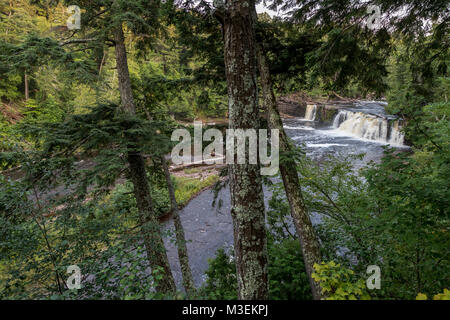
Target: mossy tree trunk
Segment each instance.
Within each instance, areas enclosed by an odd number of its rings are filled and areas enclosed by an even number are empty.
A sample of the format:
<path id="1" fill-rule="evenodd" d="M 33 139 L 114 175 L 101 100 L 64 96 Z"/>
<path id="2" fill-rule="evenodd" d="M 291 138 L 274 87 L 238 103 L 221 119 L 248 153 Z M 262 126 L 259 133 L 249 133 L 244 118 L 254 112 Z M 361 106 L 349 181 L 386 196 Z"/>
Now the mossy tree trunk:
<path id="1" fill-rule="evenodd" d="M 129 149 L 127 157 L 129 165 L 130 178 L 134 186 L 134 194 L 136 199 L 143 238 L 149 263 L 152 270 L 158 270 L 163 273 L 163 277 L 157 284 L 157 291 L 166 294 L 174 293 L 176 290 L 175 284 L 168 260 L 166 251 L 161 234 L 158 218 L 154 214 L 150 190 L 146 174 L 145 162 L 141 153 L 137 150 Z M 115 50 L 120 93 L 123 110 L 129 114 L 135 114 L 135 106 L 133 98 L 128 66 L 127 57 L 122 26 L 118 26 L 114 32 Z"/>
<path id="2" fill-rule="evenodd" d="M 319 300 L 322 298 L 321 289 L 319 285 L 311 276 L 314 271 L 313 265 L 321 262 L 320 246 L 304 203 L 300 182 L 298 176 L 295 160 L 286 156 L 279 164 L 280 172 L 290 207 L 291 214 L 301 246 L 305 266 L 311 287 L 312 295 L 315 300 Z M 258 42 L 256 47 L 261 84 L 263 92 L 263 103 L 266 110 L 268 123 L 270 129 L 278 129 L 280 137 L 280 154 L 285 154 L 292 151 L 292 146 L 284 130 L 273 88 L 269 67 L 262 45 Z M 257 14 L 254 6 L 253 18 L 256 25 Z"/>
<path id="3" fill-rule="evenodd" d="M 237 270 L 238 292 L 238 299 L 268 299 L 267 249 L 265 221 L 265 213 L 260 166 L 256 164 L 230 164 L 229 169 L 231 200 L 231 213 L 233 220 L 235 257 Z M 225 46 L 224 50 L 229 103 L 229 123 L 230 129 L 260 129 L 257 93 L 257 68 L 254 31 L 252 25 L 251 11 L 255 1 L 239 1 L 227 0 L 218 13 L 223 23 Z"/>

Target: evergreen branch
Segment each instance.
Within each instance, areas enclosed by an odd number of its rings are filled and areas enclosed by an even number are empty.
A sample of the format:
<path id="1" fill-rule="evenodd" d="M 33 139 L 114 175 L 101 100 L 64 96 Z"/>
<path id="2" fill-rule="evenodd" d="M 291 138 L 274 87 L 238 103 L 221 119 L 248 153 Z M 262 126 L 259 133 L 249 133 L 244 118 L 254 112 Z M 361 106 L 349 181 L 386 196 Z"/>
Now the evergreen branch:
<path id="1" fill-rule="evenodd" d="M 94 38 L 93 38 L 90 38 L 86 39 L 75 39 L 64 41 L 59 43 L 60 46 L 63 46 L 72 44 L 85 43 L 99 40 Z"/>

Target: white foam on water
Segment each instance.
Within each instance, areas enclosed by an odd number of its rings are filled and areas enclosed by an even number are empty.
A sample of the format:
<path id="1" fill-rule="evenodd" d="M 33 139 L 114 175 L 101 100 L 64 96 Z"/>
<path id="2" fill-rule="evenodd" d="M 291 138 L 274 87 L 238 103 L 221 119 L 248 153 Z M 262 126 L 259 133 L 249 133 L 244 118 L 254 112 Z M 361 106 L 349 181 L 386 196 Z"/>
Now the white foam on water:
<path id="1" fill-rule="evenodd" d="M 383 145 L 389 145 L 394 146 L 398 148 L 409 148 L 409 147 L 402 144 L 398 144 L 390 142 L 378 140 L 373 140 L 365 138 L 360 137 L 360 136 L 343 131 L 338 129 L 333 129 L 335 130 L 317 130 L 322 134 L 327 135 L 331 137 L 336 137 L 347 138 L 366 142 L 371 143 Z"/>
<path id="2" fill-rule="evenodd" d="M 365 103 L 374 103 L 387 106 L 388 104 L 388 102 L 379 100 L 362 100 L 358 103 L 362 104 Z"/>
<path id="3" fill-rule="evenodd" d="M 307 143 L 306 146 L 312 148 L 326 148 L 336 146 L 340 146 L 345 147 L 350 145 L 347 144 L 337 144 L 333 143 L 315 144 L 311 144 Z"/>
<path id="4" fill-rule="evenodd" d="M 299 126 L 295 127 L 291 126 L 284 126 L 283 125 L 284 129 L 293 130 L 315 130 L 314 128 L 305 126 Z"/>

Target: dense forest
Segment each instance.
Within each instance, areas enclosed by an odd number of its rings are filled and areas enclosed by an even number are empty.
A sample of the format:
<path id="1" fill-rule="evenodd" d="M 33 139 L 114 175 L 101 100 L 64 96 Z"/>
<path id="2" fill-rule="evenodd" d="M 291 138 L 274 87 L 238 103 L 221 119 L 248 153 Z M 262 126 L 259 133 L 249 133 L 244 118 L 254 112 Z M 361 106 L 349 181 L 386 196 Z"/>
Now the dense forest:
<path id="1" fill-rule="evenodd" d="M 450 76 L 449 1 L 399 0 L 88 0 L 0 0 L 0 299 L 79 300 L 91 299 L 298 300 L 450 300 Z"/>

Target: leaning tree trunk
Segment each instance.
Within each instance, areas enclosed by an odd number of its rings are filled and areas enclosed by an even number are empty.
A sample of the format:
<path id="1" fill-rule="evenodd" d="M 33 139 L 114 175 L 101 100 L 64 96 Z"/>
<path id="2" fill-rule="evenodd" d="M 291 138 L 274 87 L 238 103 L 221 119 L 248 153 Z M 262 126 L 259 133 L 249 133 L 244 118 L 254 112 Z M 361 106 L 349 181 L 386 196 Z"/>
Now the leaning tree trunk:
<path id="1" fill-rule="evenodd" d="M 25 72 L 24 75 L 24 82 L 25 96 L 25 100 L 28 101 L 29 99 L 29 84 L 27 72 Z"/>
<path id="2" fill-rule="evenodd" d="M 291 215 L 299 238 L 306 270 L 309 280 L 313 297 L 316 300 L 320 300 L 322 295 L 320 286 L 311 276 L 314 271 L 313 265 L 321 262 L 320 246 L 312 226 L 311 221 L 304 203 L 302 193 L 295 162 L 292 158 L 288 158 L 280 162 L 279 166 L 285 190 L 290 206 Z M 293 150 L 284 130 L 274 92 L 268 64 L 261 44 L 257 42 L 257 50 L 258 64 L 261 82 L 261 86 L 263 90 L 263 96 L 264 106 L 266 110 L 268 123 L 270 129 L 278 129 L 280 137 L 280 154 L 285 154 Z M 253 6 L 254 11 L 253 16 L 256 22 L 257 17 L 256 10 Z"/>
<path id="3" fill-rule="evenodd" d="M 235 257 L 236 261 L 239 299 L 268 299 L 267 248 L 265 222 L 265 213 L 260 166 L 256 164 L 230 164 L 229 168 L 231 199 L 231 213 L 233 220 Z M 252 25 L 251 10 L 253 1 L 241 1 L 227 0 L 219 13 L 223 22 L 225 46 L 224 50 L 229 103 L 229 123 L 230 129 L 259 129 L 259 115 L 257 95 L 257 70 L 254 31 Z M 245 153 L 248 157 L 248 149 Z"/>
<path id="4" fill-rule="evenodd" d="M 189 295 L 195 294 L 195 287 L 189 263 L 185 236 L 184 229 L 182 225 L 179 213 L 178 206 L 175 196 L 174 187 L 171 178 L 166 159 L 162 155 L 161 160 L 163 169 L 165 174 L 173 216 L 175 228 L 176 238 L 176 242 L 178 250 L 178 254 L 182 275 L 183 281 L 183 285 L 186 291 Z"/>
<path id="5" fill-rule="evenodd" d="M 129 164 L 130 176 L 134 186 L 134 194 L 136 199 L 144 242 L 148 259 L 152 270 L 159 270 L 163 273 L 163 277 L 157 284 L 157 291 L 163 293 L 172 293 L 176 291 L 174 279 L 172 274 L 161 234 L 159 222 L 153 211 L 152 200 L 150 194 L 150 188 L 147 180 L 145 162 L 140 152 L 131 147 L 128 152 L 127 159 Z M 133 98 L 128 66 L 122 26 L 118 26 L 114 33 L 116 60 L 118 73 L 119 87 L 123 110 L 129 114 L 135 114 L 135 106 Z"/>

